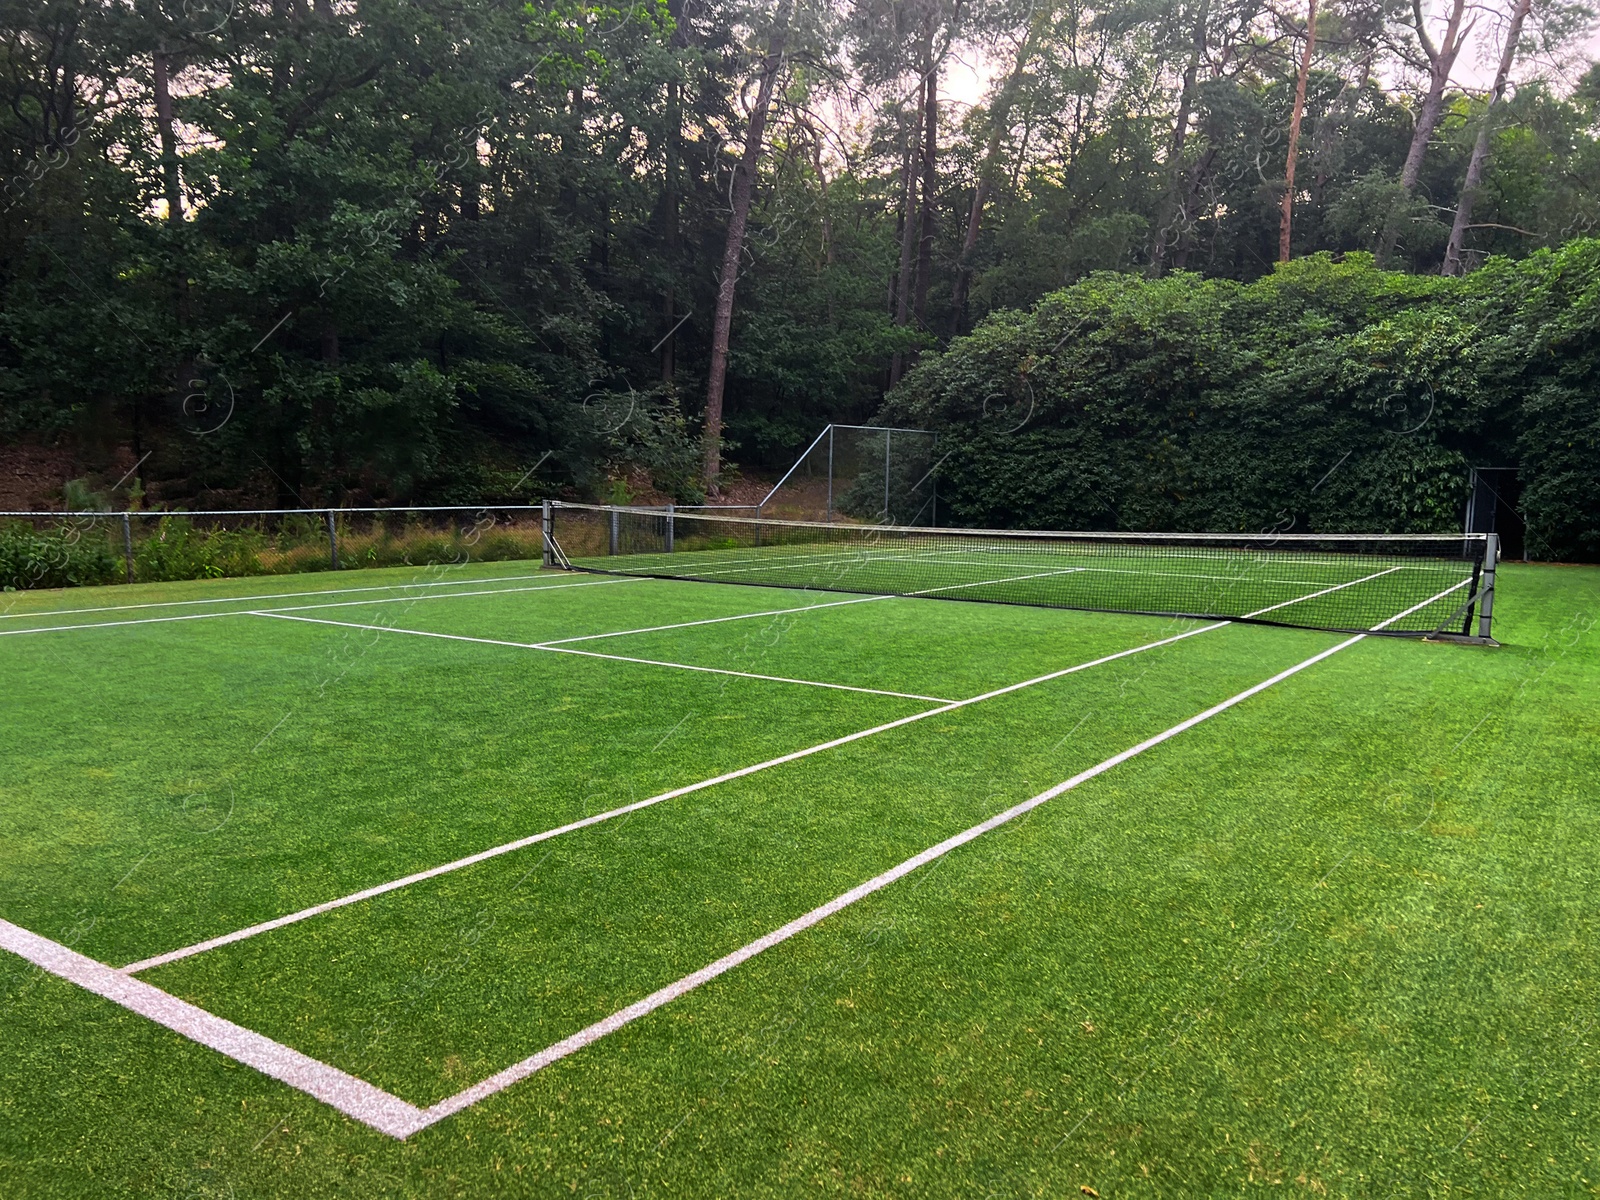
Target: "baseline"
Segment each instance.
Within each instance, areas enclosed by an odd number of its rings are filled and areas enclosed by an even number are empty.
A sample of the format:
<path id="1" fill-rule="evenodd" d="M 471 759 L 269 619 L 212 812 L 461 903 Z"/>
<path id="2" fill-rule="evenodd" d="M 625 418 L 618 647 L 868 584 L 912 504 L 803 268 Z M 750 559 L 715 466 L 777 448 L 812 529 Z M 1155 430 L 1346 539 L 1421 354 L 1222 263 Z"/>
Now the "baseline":
<path id="1" fill-rule="evenodd" d="M 119 621 L 91 622 L 17 630 L 0 630 L 0 637 L 18 636 L 41 633 L 129 626 L 153 623 L 166 623 L 273 613 L 310 611 L 342 607 L 362 607 L 379 604 L 413 602 L 491 595 L 523 593 L 643 581 L 642 577 L 613 577 L 576 583 L 549 584 L 541 586 L 487 589 L 479 591 L 365 599 L 361 600 L 257 610 L 244 609 L 222 613 L 185 614 L 176 616 L 140 618 Z"/>
<path id="2" fill-rule="evenodd" d="M 60 944 L 0 918 L 0 947 L 63 979 L 302 1092 L 383 1133 L 401 1139 L 430 1123 L 420 1109 L 355 1076 L 182 1000 L 143 981 L 132 978 Z"/>
<path id="3" fill-rule="evenodd" d="M 241 596 L 146 602 L 132 604 L 60 609 L 18 613 L 0 613 L 0 620 L 12 620 L 50 616 L 137 610 L 159 607 L 179 607 L 304 597 L 398 590 L 409 588 L 470 586 L 478 584 L 522 581 L 548 576 L 554 572 L 540 572 L 535 574 L 428 582 L 417 582 L 345 588 L 315 589 L 304 591 Z"/>

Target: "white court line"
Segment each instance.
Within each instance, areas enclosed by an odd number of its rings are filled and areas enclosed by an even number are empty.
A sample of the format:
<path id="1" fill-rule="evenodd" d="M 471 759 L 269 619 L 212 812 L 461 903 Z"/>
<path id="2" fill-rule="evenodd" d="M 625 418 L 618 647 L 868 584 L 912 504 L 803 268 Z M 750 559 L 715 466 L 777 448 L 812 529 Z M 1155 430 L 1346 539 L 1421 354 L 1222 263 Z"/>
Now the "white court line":
<path id="1" fill-rule="evenodd" d="M 611 810 L 562 826 L 484 850 L 463 858 L 268 921 L 129 964 L 120 970 L 135 973 L 229 944 L 359 902 L 571 832 L 690 793 L 935 716 L 1223 627 L 1228 621 L 1221 621 L 1004 687 L 851 734 Z M 1466 580 L 1384 623 L 1391 623 L 1471 582 Z M 1325 590 L 1336 590 L 1376 578 L 1379 573 Z M 1273 610 L 1269 607 L 1246 615 L 1251 618 Z M 538 648 L 551 648 L 555 643 L 541 643 Z M 502 645 L 518 644 L 472 639 Z"/>
<path id="2" fill-rule="evenodd" d="M 1244 619 L 1249 619 L 1340 590 L 1381 577 L 1401 568 L 1397 566 L 1368 575 L 1362 578 L 1334 585 L 1313 593 L 1276 604 L 1249 614 Z M 1397 620 L 1415 610 L 1410 609 L 1373 628 L 1380 629 L 1385 625 Z M 1458 584 L 1439 595 L 1444 595 L 1462 585 Z M 1431 599 L 1423 604 L 1433 603 Z"/>
<path id="3" fill-rule="evenodd" d="M 536 1053 L 422 1112 L 428 1125 L 471 1106 L 641 1018 L 891 884 L 902 877 L 1195 726 L 1364 639 L 1362 633 L 1317 654 L 1109 758 L 1059 784 L 925 850 L 767 934 Z"/>
<path id="4" fill-rule="evenodd" d="M 542 649 L 578 642 L 693 627 L 741 620 L 857 604 L 890 600 L 898 597 L 886 594 L 855 597 L 851 599 L 800 606 L 669 624 L 544 641 L 538 644 Z M 651 578 L 646 575 L 626 578 Z"/>
<path id="5" fill-rule="evenodd" d="M 868 728 L 578 820 L 568 824 L 496 846 L 450 862 L 258 924 L 120 967 L 124 973 L 135 973 L 233 943 L 491 859 L 587 827 L 670 800 L 936 716 L 1223 627 L 1228 622 L 1217 622 L 974 696 Z"/>
<path id="6" fill-rule="evenodd" d="M 1007 579 L 978 581 L 918 592 L 876 594 L 844 600 L 714 618 L 545 641 L 537 644 L 542 650 L 579 642 L 650 633 L 798 612 L 926 595 L 939 591 L 1013 581 L 1036 576 L 1021 576 Z M 647 575 L 629 578 L 649 578 Z M 1063 572 L 1046 572 L 1042 574 L 1054 574 Z"/>
<path id="7" fill-rule="evenodd" d="M 1250 575 L 1226 576 L 1186 572 L 1149 571 L 1138 568 L 1119 568 L 1078 566 L 1070 569 L 1076 571 L 1102 573 L 1117 573 L 1186 579 L 1199 579 L 1232 582 L 1242 582 L 1247 581 L 1302 586 L 1318 586 L 1327 581 L 1323 580 L 1314 581 L 1266 578 Z M 969 561 L 968 556 L 959 551 L 942 550 L 921 557 L 930 559 L 945 558 L 955 561 Z M 1039 557 L 1036 553 L 1017 551 L 1016 557 Z M 1016 562 L 1008 565 L 1015 567 L 1043 564 Z M 1009 548 L 995 547 L 1003 552 Z M 989 563 L 996 566 L 1000 563 Z"/>
<path id="8" fill-rule="evenodd" d="M 557 653 L 745 678 L 945 704 L 952 703 L 948 698 L 936 697 L 826 682 L 760 674 L 704 666 L 599 653 L 568 648 L 394 627 L 346 622 L 262 611 L 249 614 L 286 620 L 387 633 L 400 634 Z"/>
<path id="9" fill-rule="evenodd" d="M 530 646 L 529 648 L 548 652 L 645 665 L 649 665 L 760 680 L 913 700 L 925 701 L 943 705 L 955 702 L 947 698 L 835 683 L 768 675 L 697 665 L 616 655 L 556 646 Z"/>
<path id="10" fill-rule="evenodd" d="M 352 904 L 586 827 L 687 794 L 921 720 L 958 709 L 1222 627 L 1229 622 L 1221 621 L 1004 687 L 851 734 L 611 810 L 553 829 L 500 845 L 448 863 L 236 931 L 129 964 L 121 969 L 132 974 L 241 940 Z M 523 648 L 554 649 L 556 643 L 525 644 L 420 631 L 406 631 L 417 635 Z M 1339 585 L 1331 590 L 1367 581 L 1363 579 Z M 1272 609 L 1262 609 L 1247 615 L 1253 618 Z"/>
<path id="11" fill-rule="evenodd" d="M 790 556 L 777 563 L 770 559 L 759 560 L 769 565 L 754 567 L 736 567 L 701 570 L 695 570 L 692 574 L 674 577 L 692 580 L 705 576 L 738 572 L 749 573 L 783 570 L 797 565 L 817 567 L 834 563 L 857 565 L 872 563 L 896 563 L 914 560 L 925 561 L 951 554 L 945 550 L 931 550 L 900 554 L 874 554 L 847 550 L 830 554 L 824 553 Z M 988 567 L 996 564 L 973 562 L 974 567 Z M 811 559 L 824 559 L 822 564 L 810 563 Z M 661 567 L 668 567 L 671 563 L 663 563 Z M 841 577 L 848 572 L 838 572 Z"/>
<path id="12" fill-rule="evenodd" d="M 1364 639 L 1363 633 L 1324 651 L 1034 797 L 928 849 L 757 940 L 530 1057 L 422 1111 L 366 1082 L 201 1010 L 162 991 L 4 921 L 0 921 L 0 945 L 43 968 L 310 1095 L 398 1140 L 464 1109 L 668 1003 L 941 856 L 1321 660 Z M 1380 629 L 1466 585 L 1463 581 L 1375 627 Z M 1221 625 L 1215 625 L 1174 637 L 1168 643 Z M 1154 643 L 1112 656 L 1121 657 L 1161 643 Z"/>
<path id="13" fill-rule="evenodd" d="M 432 1123 L 420 1109 L 367 1082 L 291 1048 L 188 1003 L 141 980 L 131 978 L 73 950 L 0 919 L 0 946 L 46 971 L 311 1096 L 387 1135 L 400 1139 Z"/>
<path id="14" fill-rule="evenodd" d="M 80 608 L 69 608 L 17 613 L 0 613 L 0 621 L 49 616 L 137 610 L 158 607 L 178 607 L 331 595 L 338 595 L 377 591 L 403 590 L 408 588 L 469 586 L 486 583 L 515 582 L 548 576 L 559 577 L 559 573 L 542 572 L 534 574 L 427 582 L 418 582 L 345 588 L 316 589 L 306 591 L 155 602 Z"/>
<path id="15" fill-rule="evenodd" d="M 471 1106 L 641 1018 L 930 863 L 1223 712 L 1367 638 L 1363 632 L 1310 657 L 992 817 L 934 845 L 767 934 L 503 1070 L 423 1111 L 423 1120 L 430 1125 Z M 1465 580 L 1373 627 L 1379 630 L 1431 604 L 1471 581 Z"/>
<path id="16" fill-rule="evenodd" d="M 414 602 L 505 594 L 513 594 L 642 581 L 648 577 L 611 577 L 579 583 L 550 584 L 529 587 L 488 589 L 477 591 L 368 599 L 268 609 L 243 609 L 231 612 L 192 614 L 167 617 L 139 618 L 119 621 L 83 623 L 16 630 L 0 630 L 0 637 L 88 629 L 94 629 L 253 615 L 265 613 L 287 613 L 345 607 L 362 607 L 380 604 Z"/>
<path id="17" fill-rule="evenodd" d="M 930 596 L 938 592 L 993 585 L 1078 572 L 1084 568 L 1072 567 L 1018 576 L 956 584 L 903 593 L 901 595 L 909 597 Z"/>
<path id="18" fill-rule="evenodd" d="M 695 575 L 728 573 L 740 564 L 760 563 L 769 565 L 758 569 L 777 569 L 818 559 L 829 561 L 896 561 L 930 558 L 951 553 L 947 548 L 907 550 L 903 553 L 868 553 L 865 548 L 843 548 L 786 555 L 781 553 L 782 547 L 772 547 L 773 553 L 745 559 L 697 559 L 706 552 L 690 550 L 646 556 L 629 556 L 638 570 L 666 570 L 675 562 L 701 560 L 718 570 L 695 571 Z M 585 563 L 604 561 L 608 556 L 582 556 L 579 561 Z M 590 569 L 604 571 L 603 567 L 586 567 L 575 567 L 576 571 Z M 880 551 L 889 547 L 874 547 Z"/>

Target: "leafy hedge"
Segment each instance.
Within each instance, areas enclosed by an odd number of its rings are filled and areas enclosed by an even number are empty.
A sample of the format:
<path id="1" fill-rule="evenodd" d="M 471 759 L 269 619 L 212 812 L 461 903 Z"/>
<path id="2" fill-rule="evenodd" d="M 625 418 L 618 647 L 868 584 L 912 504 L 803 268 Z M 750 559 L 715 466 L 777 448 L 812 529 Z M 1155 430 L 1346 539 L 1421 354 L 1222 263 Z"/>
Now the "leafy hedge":
<path id="1" fill-rule="evenodd" d="M 1600 560 L 1600 241 L 1586 240 L 1515 263 L 1497 260 L 1463 281 L 1379 271 L 1368 255 L 1303 258 L 1250 285 L 1180 273 L 1159 279 L 1103 272 L 1047 297 L 1030 311 L 995 315 L 940 355 L 926 357 L 890 397 L 879 417 L 882 423 L 936 429 L 941 436 L 940 512 L 950 523 L 1001 527 L 1248 531 L 1260 530 L 1433 532 L 1460 529 L 1471 466 L 1520 463 L 1530 555 Z"/>
<path id="2" fill-rule="evenodd" d="M 258 525 L 206 528 L 184 513 L 160 514 L 152 526 L 143 518 L 133 528 L 133 575 L 140 583 L 324 571 L 332 568 L 323 514 L 290 514 L 268 529 Z M 375 524 L 343 515 L 337 520 L 340 569 L 538 560 L 543 544 L 537 514 L 519 523 L 485 519 L 481 512 L 472 523 L 427 524 L 414 519 Z M 127 574 L 120 520 L 66 514 L 48 529 L 17 520 L 0 526 L 0 589 L 16 590 L 123 582 Z"/>
<path id="3" fill-rule="evenodd" d="M 120 553 L 113 552 L 105 522 L 87 518 L 68 518 L 56 527 L 42 531 L 26 521 L 10 521 L 0 525 L 0 587 L 6 590 L 90 585 L 116 582 L 125 577 L 125 565 Z"/>

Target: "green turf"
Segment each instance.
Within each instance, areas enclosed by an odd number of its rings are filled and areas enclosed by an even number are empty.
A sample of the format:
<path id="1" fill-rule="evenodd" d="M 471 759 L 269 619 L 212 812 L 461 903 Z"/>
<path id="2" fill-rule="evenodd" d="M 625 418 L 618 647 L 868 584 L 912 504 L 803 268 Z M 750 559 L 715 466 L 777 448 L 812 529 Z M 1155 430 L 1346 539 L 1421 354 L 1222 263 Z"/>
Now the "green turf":
<path id="1" fill-rule="evenodd" d="M 0 1194 L 24 1196 L 940 1195 L 1219 1194 L 1274 1187 L 1331 1195 L 1583 1195 L 1595 1189 L 1600 946 L 1600 570 L 1506 566 L 1494 650 L 1369 639 L 968 846 L 627 1028 L 403 1143 L 0 953 Z M 114 964 L 164 951 L 726 769 L 932 707 L 929 703 L 438 639 L 237 616 L 4 637 L 0 916 Z M 1319 632 L 1231 626 L 842 747 L 149 973 L 149 981 L 423 1104 L 451 1094 L 951 834 L 1342 639 Z M 893 599 L 580 643 L 609 653 L 957 698 L 1196 627 L 1193 622 Z M 325 619 L 526 642 L 833 602 L 838 595 L 649 581 L 304 612 Z M 135 602 L 260 595 L 262 580 L 141 587 Z M 29 596 L 11 611 L 130 603 L 134 588 Z M 397 582 L 397 572 L 344 572 L 316 587 Z M 555 573 L 505 588 L 574 582 Z M 519 563 L 469 577 L 527 575 Z"/>

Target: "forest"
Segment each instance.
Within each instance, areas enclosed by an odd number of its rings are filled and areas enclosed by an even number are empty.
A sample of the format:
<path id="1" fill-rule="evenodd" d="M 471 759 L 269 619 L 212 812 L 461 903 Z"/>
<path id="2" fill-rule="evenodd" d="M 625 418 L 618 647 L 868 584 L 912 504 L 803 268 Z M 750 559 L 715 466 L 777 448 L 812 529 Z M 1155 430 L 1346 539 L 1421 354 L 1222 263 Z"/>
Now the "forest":
<path id="1" fill-rule="evenodd" d="M 1588 60 L 1595 14 L 1571 0 L 731 0 L 1 0 L 0 447 L 60 447 L 80 477 L 55 502 L 166 508 L 518 503 L 550 495 L 626 502 L 645 490 L 689 504 L 784 467 L 826 422 L 886 421 L 940 432 L 943 510 L 958 523 L 1077 528 L 1457 528 L 1472 466 L 1517 467 L 1531 554 L 1600 559 L 1600 241 L 1600 69 Z"/>

